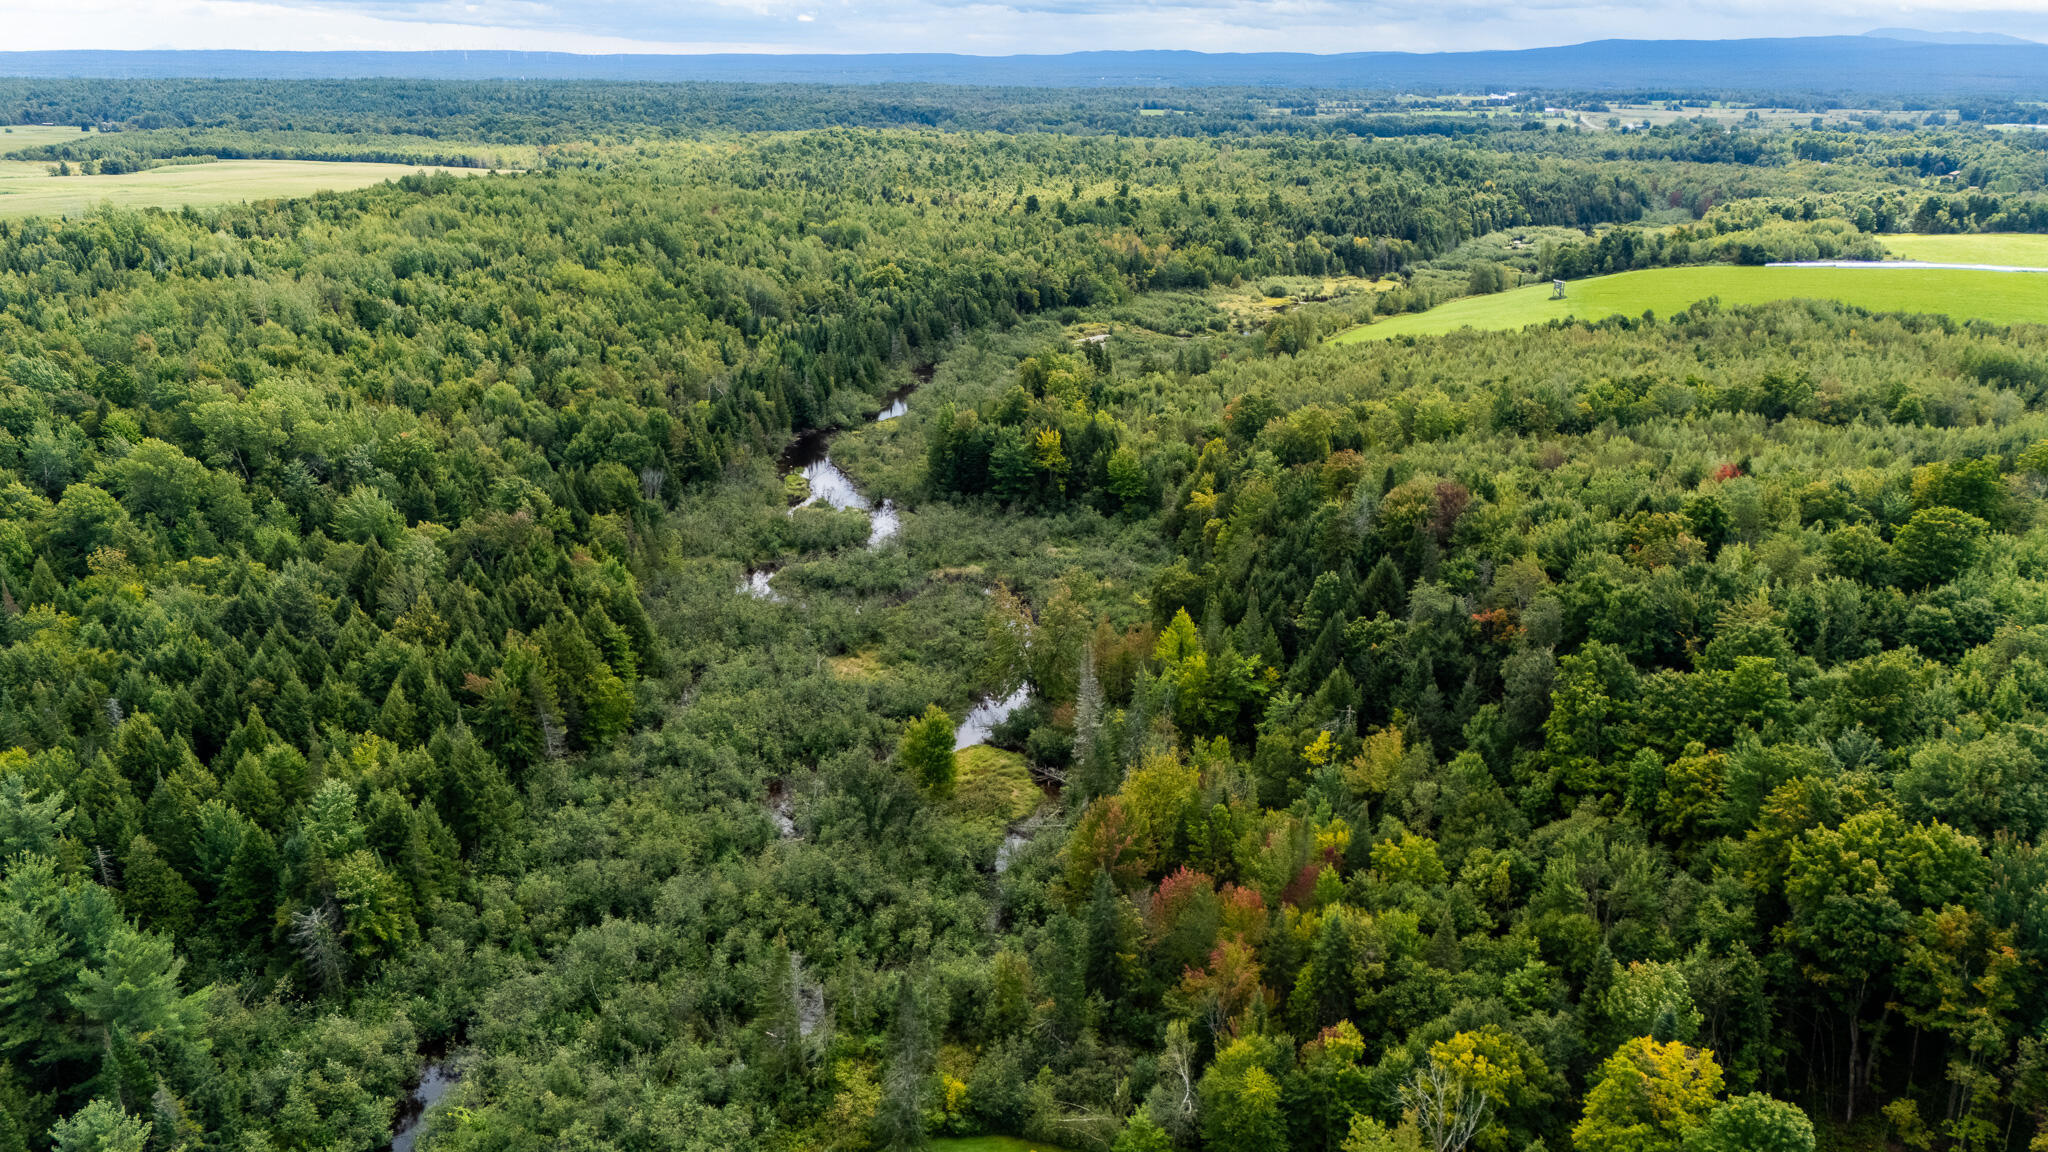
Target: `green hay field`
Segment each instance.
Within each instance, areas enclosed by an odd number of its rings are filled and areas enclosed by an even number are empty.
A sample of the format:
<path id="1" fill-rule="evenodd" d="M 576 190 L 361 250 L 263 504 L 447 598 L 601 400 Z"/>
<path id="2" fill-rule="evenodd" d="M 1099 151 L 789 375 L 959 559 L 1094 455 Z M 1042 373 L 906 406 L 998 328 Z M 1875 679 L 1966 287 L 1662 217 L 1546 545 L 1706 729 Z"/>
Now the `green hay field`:
<path id="1" fill-rule="evenodd" d="M 1911 235 L 1885 236 L 1882 241 L 1889 252 L 1900 259 L 1948 263 L 1978 263 L 2033 267 L 2048 267 L 2048 234 L 2010 233 L 1955 235 Z"/>
<path id="2" fill-rule="evenodd" d="M 165 166 L 127 175 L 52 177 L 45 162 L 0 161 L 0 216 L 79 215 L 105 202 L 124 207 L 201 207 L 235 202 L 301 196 L 320 191 L 359 188 L 434 168 L 399 164 L 266 160 L 232 160 L 210 163 Z M 448 169 L 461 174 L 477 174 L 476 169 Z M 12 139 L 0 136 L 0 150 Z"/>
<path id="3" fill-rule="evenodd" d="M 1724 307 L 1800 298 L 1831 299 L 1872 310 L 1941 313 L 1960 319 L 1979 318 L 1997 323 L 2048 322 L 2048 274 L 1949 270 L 1774 268 L 1714 265 L 1643 270 L 1569 283 L 1567 300 L 1552 300 L 1548 283 L 1496 294 L 1458 299 L 1426 312 L 1395 315 L 1339 334 L 1332 341 L 1342 343 L 1415 335 L 1437 335 L 1464 329 L 1509 330 L 1568 316 L 1596 320 L 1615 314 L 1638 316 L 1647 310 L 1667 318 L 1702 298 L 1717 297 Z"/>
<path id="4" fill-rule="evenodd" d="M 12 125 L 0 127 L 0 154 L 4 154 L 15 150 L 76 141 L 93 134 L 82 131 L 75 125 Z"/>

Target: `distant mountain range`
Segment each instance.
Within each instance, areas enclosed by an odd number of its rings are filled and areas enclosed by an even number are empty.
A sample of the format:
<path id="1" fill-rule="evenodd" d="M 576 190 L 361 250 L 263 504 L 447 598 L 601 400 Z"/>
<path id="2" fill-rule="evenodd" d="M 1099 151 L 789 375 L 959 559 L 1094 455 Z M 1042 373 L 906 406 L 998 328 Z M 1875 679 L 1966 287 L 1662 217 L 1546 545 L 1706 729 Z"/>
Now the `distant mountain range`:
<path id="1" fill-rule="evenodd" d="M 1960 45 L 2032 45 L 2040 42 L 2004 34 L 1961 31 L 1930 32 L 1925 30 L 1898 28 L 1881 28 L 1863 34 L 1870 37 L 1933 44 Z"/>
<path id="2" fill-rule="evenodd" d="M 752 55 L 589 55 L 487 51 L 387 52 L 119 51 L 0 52 L 0 75 L 29 77 L 149 78 L 172 77 L 335 79 L 352 78 L 802 82 L 852 84 L 899 83 L 1018 86 L 1142 86 L 1247 85 L 1441 92 L 1574 91 L 1770 91 L 1894 97 L 1977 96 L 2048 99 L 2048 45 L 2003 36 L 1984 44 L 1985 35 L 1882 30 L 1863 36 L 1684 41 L 1607 40 L 1528 50 L 1421 54 L 1385 52 L 1332 54 L 1105 51 L 1054 55 L 976 56 L 945 54 Z"/>

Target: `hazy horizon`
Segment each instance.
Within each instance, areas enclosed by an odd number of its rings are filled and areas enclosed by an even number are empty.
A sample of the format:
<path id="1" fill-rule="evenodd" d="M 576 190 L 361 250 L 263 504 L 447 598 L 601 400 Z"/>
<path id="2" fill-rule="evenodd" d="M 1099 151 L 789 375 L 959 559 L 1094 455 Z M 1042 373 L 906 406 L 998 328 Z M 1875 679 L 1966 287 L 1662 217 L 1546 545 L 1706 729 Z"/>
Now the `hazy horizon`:
<path id="1" fill-rule="evenodd" d="M 994 4 L 977 0 L 702 0 L 683 9 L 648 0 L 619 3 L 532 2 L 463 3 L 458 0 L 194 0 L 83 0 L 63 6 L 0 0 L 0 16 L 10 29 L 6 50 L 238 49 L 306 51 L 509 50 L 590 53 L 814 53 L 947 52 L 980 55 L 1059 53 L 1097 49 L 1180 49 L 1204 51 L 1459 51 L 1542 47 L 1601 39 L 1721 39 L 1766 36 L 1858 35 L 1879 27 L 1993 33 L 2048 40 L 2048 15 L 2035 0 L 1915 0 L 1878 7 L 1838 0 L 1818 0 L 1793 12 L 1755 0 L 1716 5 L 1710 12 L 1677 0 L 1616 4 L 1593 0 L 1534 0 L 1528 3 L 1308 0 L 1021 0 Z"/>

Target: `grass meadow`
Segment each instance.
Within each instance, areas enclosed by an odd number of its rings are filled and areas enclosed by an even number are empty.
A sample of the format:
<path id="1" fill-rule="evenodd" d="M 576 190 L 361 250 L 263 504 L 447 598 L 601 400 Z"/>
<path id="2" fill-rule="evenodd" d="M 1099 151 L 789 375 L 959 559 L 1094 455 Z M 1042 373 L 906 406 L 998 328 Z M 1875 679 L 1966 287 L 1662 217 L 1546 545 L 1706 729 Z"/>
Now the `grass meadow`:
<path id="1" fill-rule="evenodd" d="M 1886 250 L 1900 259 L 1948 263 L 1981 263 L 2033 267 L 2048 267 L 2048 234 L 2018 233 L 1984 233 L 1978 234 L 1885 236 L 1883 240 Z"/>
<path id="2" fill-rule="evenodd" d="M 1960 320 L 1975 318 L 1999 323 L 2048 322 L 2048 274 L 1950 270 L 1783 268 L 1711 265 L 1643 270 L 1571 282 L 1564 300 L 1552 300 L 1550 284 L 1533 285 L 1496 294 L 1461 298 L 1425 312 L 1390 316 L 1333 337 L 1339 343 L 1385 339 L 1406 335 L 1439 335 L 1463 329 L 1506 330 L 1568 317 L 1596 320 L 1617 314 L 1639 316 L 1647 310 L 1665 318 L 1700 300 L 1715 296 L 1725 307 L 1799 298 L 1830 299 L 1880 312 L 1898 311 L 1948 314 Z"/>
<path id="3" fill-rule="evenodd" d="M 0 127 L 0 155 L 17 150 L 70 142 L 91 133 L 82 132 L 77 125 L 12 125 Z"/>
<path id="4" fill-rule="evenodd" d="M 359 188 L 432 168 L 401 164 L 268 160 L 226 160 L 209 163 L 170 165 L 128 175 L 50 176 L 48 163 L 0 160 L 0 216 L 79 215 L 105 202 L 124 208 L 206 206 L 245 201 L 301 196 L 320 191 Z M 11 137 L 0 136 L 0 150 L 12 143 Z M 447 169 L 459 173 L 477 174 L 477 169 Z"/>

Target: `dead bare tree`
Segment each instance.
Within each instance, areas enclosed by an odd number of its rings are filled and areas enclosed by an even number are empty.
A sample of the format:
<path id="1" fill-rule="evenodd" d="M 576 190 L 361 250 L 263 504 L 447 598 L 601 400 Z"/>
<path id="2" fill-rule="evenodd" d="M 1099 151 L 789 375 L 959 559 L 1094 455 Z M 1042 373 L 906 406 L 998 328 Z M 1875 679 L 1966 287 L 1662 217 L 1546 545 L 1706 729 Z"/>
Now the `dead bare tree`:
<path id="1" fill-rule="evenodd" d="M 1462 1152 L 1485 1122 L 1491 1106 L 1490 1098 L 1461 1077 L 1431 1059 L 1415 1072 L 1401 1088 L 1400 1097 L 1403 1108 L 1413 1116 L 1418 1129 L 1434 1152 Z"/>
<path id="2" fill-rule="evenodd" d="M 1152 1119 L 1177 1140 L 1192 1141 L 1196 1131 L 1197 1103 L 1196 1047 L 1191 1038 L 1186 1021 L 1174 1021 L 1167 1026 L 1165 1046 L 1159 1061 L 1158 1086 L 1148 1103 Z"/>
<path id="3" fill-rule="evenodd" d="M 562 759 L 567 749 L 566 734 L 557 722 L 552 710 L 543 702 L 537 702 L 535 708 L 535 719 L 543 738 L 543 749 L 546 759 L 553 761 Z"/>
<path id="4" fill-rule="evenodd" d="M 303 961 L 324 990 L 332 990 L 341 986 L 347 975 L 347 952 L 337 925 L 337 917 L 332 905 L 324 903 L 292 914 L 292 938 L 299 949 Z"/>

